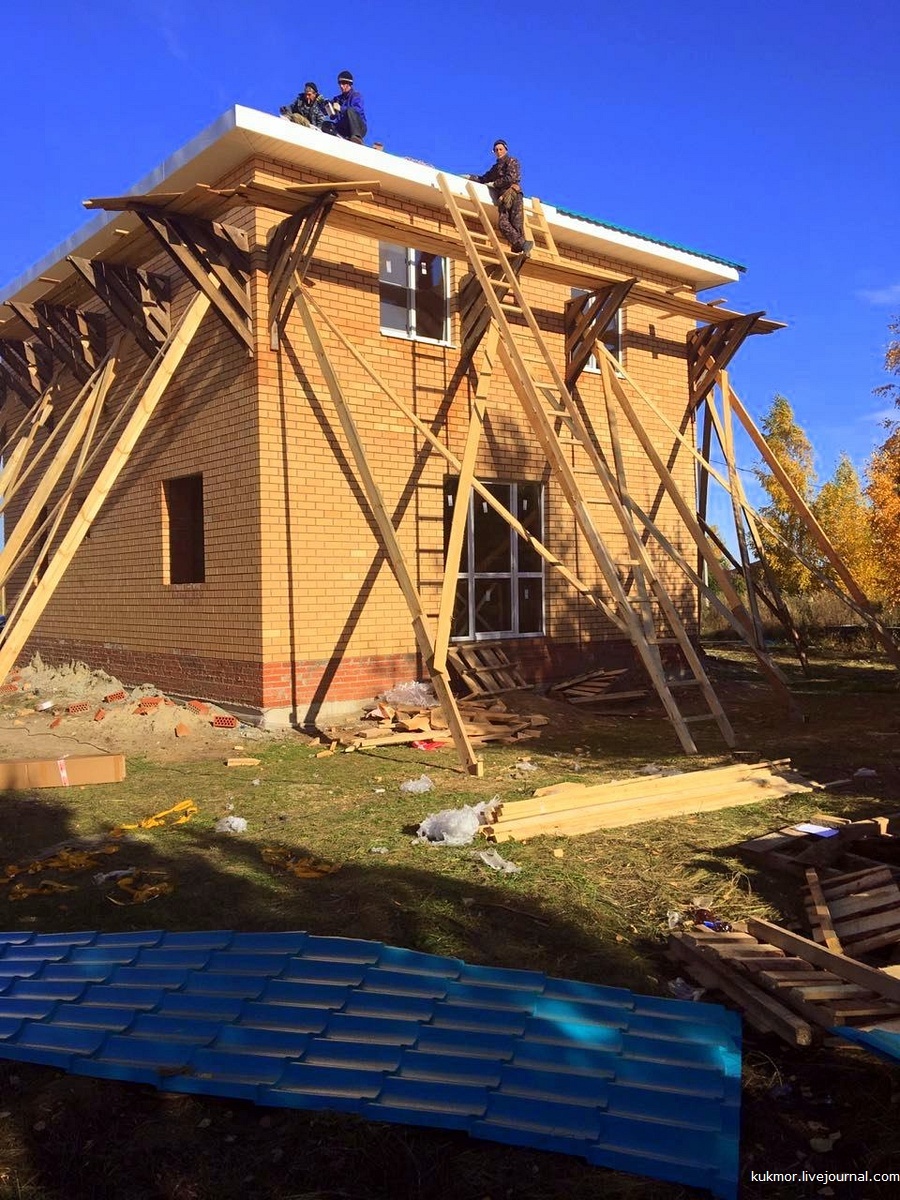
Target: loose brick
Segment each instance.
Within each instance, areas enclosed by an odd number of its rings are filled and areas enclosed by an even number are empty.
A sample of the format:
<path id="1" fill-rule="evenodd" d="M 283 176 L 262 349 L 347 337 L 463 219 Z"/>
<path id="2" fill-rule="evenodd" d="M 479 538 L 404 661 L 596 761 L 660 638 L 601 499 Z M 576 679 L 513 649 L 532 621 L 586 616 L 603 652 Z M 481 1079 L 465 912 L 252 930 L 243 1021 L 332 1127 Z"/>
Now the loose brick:
<path id="1" fill-rule="evenodd" d="M 88 701 L 78 701 L 69 705 L 66 710 L 69 715 L 75 715 L 85 713 L 89 711 L 90 705 Z"/>
<path id="2" fill-rule="evenodd" d="M 94 721 L 98 722 L 104 719 L 107 715 L 106 710 L 102 708 L 98 708 L 94 715 Z"/>
<path id="3" fill-rule="evenodd" d="M 58 716 L 50 723 L 49 728 L 52 729 L 58 727 L 62 721 L 62 717 Z"/>
<path id="4" fill-rule="evenodd" d="M 186 706 L 200 715 L 207 715 L 210 711 L 209 705 L 199 700 L 189 700 Z"/>
<path id="5" fill-rule="evenodd" d="M 122 690 L 113 692 L 103 697 L 104 703 L 109 704 L 120 702 L 126 700 L 126 693 Z"/>
<path id="6" fill-rule="evenodd" d="M 215 728 L 221 728 L 232 729 L 237 727 L 239 723 L 235 716 L 229 715 L 217 714 L 212 720 L 211 725 Z"/>
<path id="7" fill-rule="evenodd" d="M 191 735 L 191 730 L 189 726 L 184 723 L 180 723 L 175 726 L 174 731 L 176 737 L 187 737 Z"/>

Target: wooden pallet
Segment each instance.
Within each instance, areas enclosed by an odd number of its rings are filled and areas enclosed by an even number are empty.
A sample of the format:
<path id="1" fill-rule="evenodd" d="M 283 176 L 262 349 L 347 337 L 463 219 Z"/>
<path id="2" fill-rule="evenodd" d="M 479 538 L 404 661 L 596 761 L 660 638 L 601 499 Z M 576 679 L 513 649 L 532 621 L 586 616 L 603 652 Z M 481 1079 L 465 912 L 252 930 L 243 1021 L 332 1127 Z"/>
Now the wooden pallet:
<path id="1" fill-rule="evenodd" d="M 448 650 L 448 658 L 473 697 L 504 694 L 511 691 L 528 689 L 532 686 L 525 681 L 516 665 L 511 662 L 504 651 L 495 646 L 486 645 L 454 646 Z"/>
<path id="2" fill-rule="evenodd" d="M 806 911 L 815 940 L 836 952 L 857 957 L 900 942 L 900 889 L 888 866 L 874 867 L 821 880 L 815 868 L 807 868 Z"/>
<path id="3" fill-rule="evenodd" d="M 716 933 L 701 927 L 671 933 L 669 940 L 669 955 L 700 985 L 721 992 L 740 1007 L 748 1021 L 763 1032 L 773 1032 L 792 1045 L 809 1046 L 825 1032 L 843 1024 L 871 1028 L 900 1020 L 900 979 L 834 952 L 768 922 L 753 918 L 728 933 Z"/>
<path id="4" fill-rule="evenodd" d="M 900 814 L 856 821 L 825 814 L 816 814 L 809 821 L 794 824 L 738 844 L 734 849 L 767 870 L 788 873 L 804 880 L 807 867 L 814 866 L 822 878 L 831 878 L 844 873 L 888 865 L 893 877 L 900 880 L 900 868 L 882 863 L 870 856 L 881 838 L 890 838 L 893 845 L 894 835 L 900 824 Z"/>

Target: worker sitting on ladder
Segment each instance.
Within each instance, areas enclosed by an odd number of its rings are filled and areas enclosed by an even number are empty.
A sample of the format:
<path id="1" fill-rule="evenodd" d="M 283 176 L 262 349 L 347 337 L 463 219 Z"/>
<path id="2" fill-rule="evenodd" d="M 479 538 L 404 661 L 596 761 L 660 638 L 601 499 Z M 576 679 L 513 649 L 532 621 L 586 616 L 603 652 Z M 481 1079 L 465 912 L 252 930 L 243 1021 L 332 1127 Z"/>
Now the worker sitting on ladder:
<path id="1" fill-rule="evenodd" d="M 496 161 L 485 174 L 466 176 L 471 180 L 488 185 L 494 202 L 499 211 L 499 229 L 514 253 L 529 254 L 533 248 L 533 242 L 524 239 L 524 207 L 521 183 L 521 170 L 519 160 L 509 154 L 507 142 L 498 138 L 493 145 Z"/>

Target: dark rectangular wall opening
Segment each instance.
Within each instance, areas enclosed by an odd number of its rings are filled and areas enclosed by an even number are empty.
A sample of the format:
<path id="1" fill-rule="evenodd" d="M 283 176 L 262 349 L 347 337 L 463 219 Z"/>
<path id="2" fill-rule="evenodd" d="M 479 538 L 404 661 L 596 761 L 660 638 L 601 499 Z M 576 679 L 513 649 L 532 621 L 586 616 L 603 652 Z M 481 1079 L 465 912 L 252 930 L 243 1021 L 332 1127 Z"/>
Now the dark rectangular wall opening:
<path id="1" fill-rule="evenodd" d="M 168 521 L 169 584 L 200 583 L 205 582 L 203 475 L 199 474 L 164 481 L 164 490 Z"/>

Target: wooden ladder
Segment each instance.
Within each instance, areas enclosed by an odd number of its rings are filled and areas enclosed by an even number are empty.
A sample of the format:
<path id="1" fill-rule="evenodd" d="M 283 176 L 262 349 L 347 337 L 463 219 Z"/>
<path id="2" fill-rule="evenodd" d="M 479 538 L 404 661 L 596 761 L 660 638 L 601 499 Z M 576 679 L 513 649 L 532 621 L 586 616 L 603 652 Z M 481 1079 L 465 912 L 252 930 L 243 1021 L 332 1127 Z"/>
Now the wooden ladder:
<path id="1" fill-rule="evenodd" d="M 444 174 L 436 176 L 449 212 L 464 245 L 470 265 L 483 290 L 499 337 L 498 354 L 526 415 L 597 564 L 611 596 L 617 622 L 634 647 L 687 754 L 698 753 L 689 726 L 699 720 L 715 721 L 728 747 L 735 744 L 734 734 L 672 600 L 655 570 L 623 496 L 623 471 L 620 447 L 616 444 L 618 480 L 595 442 L 561 376 L 523 292 L 513 266 L 502 247 L 486 209 L 470 184 L 465 213 L 454 195 Z M 627 539 L 637 600 L 632 603 L 618 574 L 617 566 L 594 521 L 590 507 L 567 456 L 573 443 L 587 455 L 592 475 L 599 479 Z M 669 680 L 663 665 L 660 647 L 662 641 L 678 644 L 691 675 L 690 680 Z M 696 684 L 707 710 L 700 716 L 683 716 L 672 690 L 687 681 Z M 508 319 L 508 312 L 522 317 L 540 357 L 525 360 Z M 499 262 L 511 299 L 502 303 L 497 297 L 497 279 L 491 277 L 481 246 L 486 245 L 488 264 Z M 667 623 L 672 637 L 657 637 L 655 610 Z M 466 218 L 476 212 L 484 237 L 474 238 Z M 536 379 L 531 367 L 543 365 L 546 379 Z"/>

